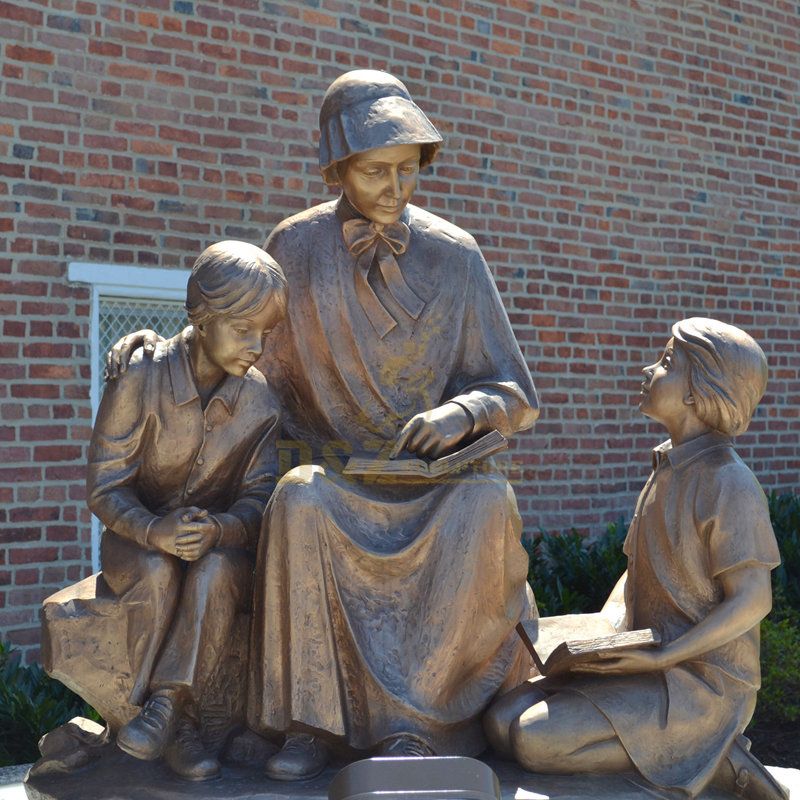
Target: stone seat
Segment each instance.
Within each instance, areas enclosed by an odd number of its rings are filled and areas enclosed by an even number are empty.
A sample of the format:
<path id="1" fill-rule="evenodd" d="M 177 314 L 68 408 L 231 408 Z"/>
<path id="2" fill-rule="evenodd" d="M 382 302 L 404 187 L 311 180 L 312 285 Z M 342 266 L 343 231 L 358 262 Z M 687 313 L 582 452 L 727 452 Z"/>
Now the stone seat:
<path id="1" fill-rule="evenodd" d="M 129 700 L 139 665 L 130 662 L 130 653 L 141 649 L 128 646 L 128 614 L 137 600 L 117 597 L 109 588 L 100 572 L 55 593 L 44 600 L 42 611 L 42 661 L 46 672 L 70 688 L 98 711 L 114 733 L 141 710 Z M 200 693 L 199 720 L 204 743 L 213 752 L 219 750 L 231 729 L 244 722 L 247 659 L 250 619 L 249 613 L 240 613 L 231 632 L 230 645 L 219 668 Z"/>

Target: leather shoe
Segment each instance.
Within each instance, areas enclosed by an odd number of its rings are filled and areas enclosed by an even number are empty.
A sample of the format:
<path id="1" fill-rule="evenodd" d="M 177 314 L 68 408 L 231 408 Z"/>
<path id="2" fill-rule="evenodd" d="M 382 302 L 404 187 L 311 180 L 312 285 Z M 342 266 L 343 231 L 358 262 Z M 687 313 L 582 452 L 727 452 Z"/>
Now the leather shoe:
<path id="1" fill-rule="evenodd" d="M 209 780 L 220 774 L 220 765 L 218 761 L 207 753 L 203 745 L 195 725 L 187 717 L 182 717 L 178 723 L 174 739 L 166 747 L 163 758 L 174 774 L 188 780 L 197 781 Z"/>
<path id="2" fill-rule="evenodd" d="M 749 800 L 789 800 L 789 791 L 774 778 L 755 756 L 750 751 L 750 741 L 740 733 L 732 743 L 726 757 L 722 762 L 712 782 L 717 786 L 726 790 L 738 797 L 745 797 Z"/>
<path id="3" fill-rule="evenodd" d="M 380 749 L 380 755 L 386 757 L 422 757 L 435 755 L 434 751 L 423 739 L 411 734 L 399 734 L 384 741 Z"/>
<path id="4" fill-rule="evenodd" d="M 288 736 L 281 750 L 266 761 L 265 768 L 265 773 L 270 778 L 281 781 L 293 781 L 313 778 L 322 772 L 329 760 L 328 747 L 317 738 L 306 734 L 297 734 Z"/>
<path id="5" fill-rule="evenodd" d="M 143 760 L 154 760 L 161 755 L 166 745 L 172 738 L 177 720 L 177 712 L 174 693 L 168 690 L 161 690 L 153 693 L 144 705 L 139 714 L 120 729 L 117 735 L 117 744 L 123 751 L 136 758 Z"/>

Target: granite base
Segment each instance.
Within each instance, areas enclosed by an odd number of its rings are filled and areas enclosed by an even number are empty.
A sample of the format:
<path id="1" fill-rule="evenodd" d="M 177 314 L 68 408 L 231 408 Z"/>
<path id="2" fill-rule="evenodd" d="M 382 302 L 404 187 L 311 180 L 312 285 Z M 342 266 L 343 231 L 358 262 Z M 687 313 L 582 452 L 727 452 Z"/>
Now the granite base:
<path id="1" fill-rule="evenodd" d="M 28 778 L 24 785 L 29 800 L 137 800 L 327 800 L 327 786 L 343 764 L 332 766 L 314 780 L 285 784 L 266 779 L 260 769 L 240 767 L 224 767 L 220 778 L 208 782 L 194 783 L 177 778 L 160 762 L 145 763 L 131 758 L 112 745 L 99 759 L 73 773 L 42 775 Z M 503 800 L 652 800 L 655 795 L 625 776 L 549 776 L 529 774 L 506 762 L 488 759 L 487 763 L 494 769 L 501 781 Z M 777 778 L 790 787 L 792 800 L 800 800 L 800 770 L 770 768 Z M 701 800 L 731 800 L 732 795 L 712 789 L 702 794 Z"/>

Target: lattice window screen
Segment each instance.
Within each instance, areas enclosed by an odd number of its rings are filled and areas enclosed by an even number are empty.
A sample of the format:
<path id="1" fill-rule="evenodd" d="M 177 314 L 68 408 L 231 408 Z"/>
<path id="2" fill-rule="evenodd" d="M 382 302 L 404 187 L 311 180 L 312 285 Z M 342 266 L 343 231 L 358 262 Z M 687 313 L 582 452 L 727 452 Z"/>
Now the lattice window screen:
<path id="1" fill-rule="evenodd" d="M 175 301 L 106 297 L 100 296 L 99 301 L 99 375 L 103 374 L 106 354 L 110 348 L 121 336 L 140 329 L 151 328 L 165 338 L 170 338 L 182 330 L 187 324 L 186 312 L 182 302 Z"/>

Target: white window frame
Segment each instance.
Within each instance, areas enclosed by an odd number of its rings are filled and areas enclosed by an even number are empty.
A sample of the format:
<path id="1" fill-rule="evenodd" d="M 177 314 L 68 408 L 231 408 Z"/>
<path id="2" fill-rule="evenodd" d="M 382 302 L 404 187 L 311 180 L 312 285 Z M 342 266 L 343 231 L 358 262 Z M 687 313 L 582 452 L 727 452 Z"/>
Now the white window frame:
<path id="1" fill-rule="evenodd" d="M 145 268 L 120 265 L 79 262 L 69 262 L 67 275 L 69 283 L 89 284 L 90 290 L 90 345 L 91 373 L 90 396 L 93 423 L 99 406 L 103 380 L 98 368 L 100 358 L 99 347 L 99 310 L 101 297 L 116 297 L 140 300 L 148 299 L 184 302 L 190 269 Z M 92 568 L 95 573 L 100 570 L 100 522 L 93 514 L 91 526 L 91 551 Z"/>

